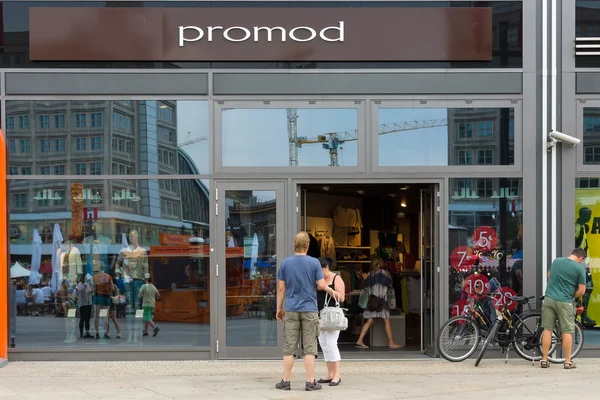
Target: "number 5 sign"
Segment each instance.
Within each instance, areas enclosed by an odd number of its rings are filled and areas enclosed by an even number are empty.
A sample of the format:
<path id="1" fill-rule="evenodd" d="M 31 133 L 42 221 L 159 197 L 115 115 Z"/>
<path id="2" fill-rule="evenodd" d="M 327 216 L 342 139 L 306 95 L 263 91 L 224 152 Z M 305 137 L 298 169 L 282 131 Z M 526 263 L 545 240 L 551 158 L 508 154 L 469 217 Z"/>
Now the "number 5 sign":
<path id="1" fill-rule="evenodd" d="M 486 252 L 488 252 L 495 249 L 498 239 L 497 234 L 494 228 L 487 226 L 480 226 L 473 232 L 472 237 L 472 242 L 474 247 L 479 250 Z"/>

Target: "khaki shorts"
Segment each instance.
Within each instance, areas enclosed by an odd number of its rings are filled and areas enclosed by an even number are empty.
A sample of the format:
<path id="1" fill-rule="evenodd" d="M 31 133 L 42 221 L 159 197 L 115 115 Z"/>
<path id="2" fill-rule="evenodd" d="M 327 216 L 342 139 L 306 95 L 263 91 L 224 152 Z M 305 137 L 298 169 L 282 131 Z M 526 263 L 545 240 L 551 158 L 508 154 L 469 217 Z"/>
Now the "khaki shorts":
<path id="1" fill-rule="evenodd" d="M 286 312 L 284 320 L 284 334 L 285 342 L 283 352 L 284 356 L 296 355 L 297 349 L 301 337 L 302 339 L 303 355 L 318 355 L 319 318 L 318 312 Z"/>
<path id="2" fill-rule="evenodd" d="M 551 298 L 545 297 L 543 302 L 542 313 L 542 327 L 547 330 L 551 331 L 555 329 L 557 319 L 562 333 L 574 333 L 575 320 L 576 314 L 576 306 L 571 302 L 565 302 L 557 301 Z"/>

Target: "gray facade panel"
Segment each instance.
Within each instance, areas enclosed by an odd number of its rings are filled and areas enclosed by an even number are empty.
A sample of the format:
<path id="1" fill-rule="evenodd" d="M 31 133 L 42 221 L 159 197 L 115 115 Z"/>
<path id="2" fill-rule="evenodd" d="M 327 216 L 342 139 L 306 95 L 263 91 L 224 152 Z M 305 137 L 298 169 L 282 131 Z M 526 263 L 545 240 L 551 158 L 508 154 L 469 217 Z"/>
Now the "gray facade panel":
<path id="1" fill-rule="evenodd" d="M 600 93 L 600 72 L 587 72 L 583 73 L 576 73 L 576 93 L 581 94 L 596 94 Z"/>
<path id="2" fill-rule="evenodd" d="M 325 73 L 295 74 L 273 73 L 215 73 L 213 81 L 213 91 L 215 95 L 358 95 L 440 94 L 471 94 L 475 93 L 496 94 L 522 94 L 522 72 L 484 72 L 482 73 Z"/>
<path id="3" fill-rule="evenodd" d="M 78 73 L 6 72 L 6 95 L 13 95 L 206 95 L 208 91 L 208 74 L 204 73 L 124 73 L 120 74 L 108 73 Z"/>

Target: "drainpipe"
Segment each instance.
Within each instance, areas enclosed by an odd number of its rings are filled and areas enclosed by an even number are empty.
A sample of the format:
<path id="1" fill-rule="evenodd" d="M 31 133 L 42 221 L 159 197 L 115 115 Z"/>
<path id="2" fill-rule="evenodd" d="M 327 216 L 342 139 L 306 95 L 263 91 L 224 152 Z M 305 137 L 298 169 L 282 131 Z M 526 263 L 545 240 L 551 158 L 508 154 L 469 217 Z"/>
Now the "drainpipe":
<path id="1" fill-rule="evenodd" d="M 541 137 L 542 141 L 542 225 L 541 233 L 542 247 L 541 264 L 542 262 L 542 293 L 545 293 L 547 272 L 547 263 L 548 215 L 547 211 L 548 197 L 547 155 L 548 113 L 547 85 L 548 81 L 547 51 L 548 39 L 548 29 L 547 2 L 542 0 L 542 129 L 542 133 Z"/>
<path id="2" fill-rule="evenodd" d="M 551 80 L 551 131 L 556 131 L 557 129 L 557 43 L 557 0 L 552 0 L 552 11 L 551 9 L 552 20 L 551 29 L 552 33 L 551 44 L 552 60 L 551 65 L 552 69 Z M 551 193 L 551 238 L 550 242 L 551 246 L 551 259 L 548 261 L 552 262 L 557 257 L 557 174 L 556 147 L 551 152 L 551 180 L 552 184 Z M 543 277 L 546 279 L 547 275 Z"/>

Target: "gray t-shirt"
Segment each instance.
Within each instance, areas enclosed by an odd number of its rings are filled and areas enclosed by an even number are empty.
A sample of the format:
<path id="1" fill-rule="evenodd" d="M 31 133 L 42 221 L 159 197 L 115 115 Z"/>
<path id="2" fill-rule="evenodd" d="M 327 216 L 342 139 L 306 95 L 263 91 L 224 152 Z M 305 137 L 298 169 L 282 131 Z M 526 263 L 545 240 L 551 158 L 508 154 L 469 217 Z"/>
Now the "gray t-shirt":
<path id="1" fill-rule="evenodd" d="M 320 262 L 316 259 L 312 257 L 304 255 L 294 255 L 283 260 L 277 275 L 278 280 L 284 281 L 286 288 L 286 298 L 285 311 L 292 312 L 318 312 L 316 281 L 320 280 L 324 278 Z"/>

